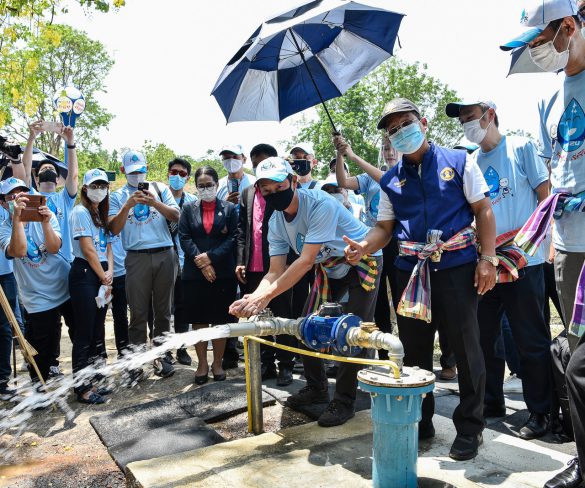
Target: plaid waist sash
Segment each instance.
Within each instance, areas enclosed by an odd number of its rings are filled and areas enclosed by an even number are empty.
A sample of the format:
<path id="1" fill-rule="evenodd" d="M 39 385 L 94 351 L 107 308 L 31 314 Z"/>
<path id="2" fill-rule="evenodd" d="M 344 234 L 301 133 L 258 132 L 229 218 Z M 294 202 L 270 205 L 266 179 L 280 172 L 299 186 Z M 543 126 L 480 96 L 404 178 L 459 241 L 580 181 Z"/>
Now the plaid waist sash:
<path id="1" fill-rule="evenodd" d="M 345 257 L 332 257 L 316 265 L 315 276 L 315 280 L 311 289 L 310 299 L 308 309 L 309 313 L 313 313 L 317 312 L 320 305 L 327 301 L 331 301 L 331 291 L 329 285 L 329 280 L 326 269 L 342 264 L 346 263 Z M 361 286 L 364 290 L 369 292 L 375 289 L 375 283 L 378 272 L 378 265 L 376 259 L 369 255 L 365 255 L 355 266 Z"/>
<path id="2" fill-rule="evenodd" d="M 434 262 L 439 262 L 443 252 L 459 250 L 475 244 L 476 240 L 475 230 L 470 226 L 463 229 L 452 237 L 446 243 L 440 240 L 443 231 L 437 230 L 428 230 L 426 243 L 419 243 L 411 241 L 399 241 L 399 256 L 415 256 L 419 259 L 413 270 L 406 288 L 403 293 L 396 312 L 407 317 L 423 320 L 428 323 L 432 321 L 431 306 L 431 290 L 429 272 L 429 259 Z"/>
<path id="3" fill-rule="evenodd" d="M 518 233 L 515 239 L 515 244 L 530 255 L 534 255 L 539 245 L 545 238 L 553 218 L 560 219 L 565 212 L 585 212 L 585 191 L 573 196 L 566 192 L 554 193 L 541 202 L 535 211 Z M 571 321 L 569 327 L 569 332 L 581 338 L 585 330 L 585 264 L 581 271 L 577 286 L 575 302 Z"/>
<path id="4" fill-rule="evenodd" d="M 496 270 L 496 283 L 507 283 L 515 281 L 519 278 L 519 270 L 527 266 L 528 262 L 522 250 L 514 243 L 514 239 L 520 229 L 516 229 L 497 236 L 496 241 L 496 255 L 499 260 L 499 264 Z"/>

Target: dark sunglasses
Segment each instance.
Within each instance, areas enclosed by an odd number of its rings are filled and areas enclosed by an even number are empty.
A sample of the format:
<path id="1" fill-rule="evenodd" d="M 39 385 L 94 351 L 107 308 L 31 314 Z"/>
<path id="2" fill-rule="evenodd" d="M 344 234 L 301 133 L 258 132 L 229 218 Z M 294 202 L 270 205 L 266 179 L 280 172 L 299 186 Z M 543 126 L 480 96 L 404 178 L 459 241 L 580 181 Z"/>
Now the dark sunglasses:
<path id="1" fill-rule="evenodd" d="M 173 169 L 169 170 L 169 175 L 178 175 L 184 178 L 188 176 L 188 172 L 185 170 L 184 170 Z"/>

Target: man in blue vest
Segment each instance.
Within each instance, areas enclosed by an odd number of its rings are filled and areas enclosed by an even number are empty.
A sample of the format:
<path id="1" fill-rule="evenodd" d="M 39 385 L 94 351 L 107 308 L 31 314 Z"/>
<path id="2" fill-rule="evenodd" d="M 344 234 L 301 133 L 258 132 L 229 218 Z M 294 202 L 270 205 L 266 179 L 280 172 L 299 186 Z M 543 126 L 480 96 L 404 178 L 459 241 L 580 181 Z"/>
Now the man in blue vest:
<path id="1" fill-rule="evenodd" d="M 399 163 L 384 174 L 380 182 L 382 192 L 376 225 L 360 243 L 347 238 L 346 258 L 351 263 L 385 246 L 393 235 L 398 240 L 400 253 L 396 261 L 398 293 L 401 298 L 397 310 L 399 334 L 405 349 L 404 365 L 432 370 L 435 332 L 439 323 L 444 324 L 457 361 L 459 373 L 460 403 L 452 415 L 457 434 L 449 455 L 458 461 L 474 458 L 482 441 L 485 370 L 477 318 L 478 295 L 484 294 L 495 286 L 497 259 L 495 253 L 495 221 L 490 204 L 488 188 L 477 164 L 467 160 L 467 153 L 438 146 L 426 140 L 427 121 L 411 101 L 400 98 L 387 103 L 377 128 L 387 130 L 391 144 L 404 156 Z M 419 438 L 424 440 L 435 436 L 432 418 L 434 411 L 434 398 L 430 393 L 423 401 Z M 471 226 L 475 218 L 482 253 L 479 260 L 475 244 L 475 231 Z"/>

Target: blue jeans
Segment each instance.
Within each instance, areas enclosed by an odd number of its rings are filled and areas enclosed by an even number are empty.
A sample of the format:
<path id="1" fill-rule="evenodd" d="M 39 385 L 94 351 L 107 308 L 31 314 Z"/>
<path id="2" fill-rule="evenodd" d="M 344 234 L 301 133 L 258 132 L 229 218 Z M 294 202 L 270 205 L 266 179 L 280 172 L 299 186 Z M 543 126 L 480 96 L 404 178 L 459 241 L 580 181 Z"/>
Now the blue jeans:
<path id="1" fill-rule="evenodd" d="M 11 356 L 13 335 L 10 324 L 2 308 L 0 306 L 0 383 L 5 383 L 9 381 L 11 370 Z M 17 290 L 16 281 L 13 273 L 0 275 L 0 283 L 13 311 L 15 310 L 17 303 Z"/>

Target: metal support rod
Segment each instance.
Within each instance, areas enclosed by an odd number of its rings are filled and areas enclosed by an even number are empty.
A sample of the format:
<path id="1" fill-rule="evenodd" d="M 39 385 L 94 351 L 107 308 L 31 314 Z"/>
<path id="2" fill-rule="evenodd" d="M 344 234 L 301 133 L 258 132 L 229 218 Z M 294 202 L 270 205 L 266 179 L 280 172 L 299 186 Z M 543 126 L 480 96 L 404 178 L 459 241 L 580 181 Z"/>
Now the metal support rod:
<path id="1" fill-rule="evenodd" d="M 328 118 L 332 126 L 334 134 L 339 134 L 323 98 L 316 82 L 311 71 L 308 66 L 303 52 L 293 31 L 292 28 L 288 28 L 295 45 L 298 50 L 300 56 L 314 86 Z"/>
<path id="2" fill-rule="evenodd" d="M 247 353 L 246 367 L 249 368 L 248 379 L 249 379 L 248 398 L 248 414 L 251 421 L 249 424 L 249 430 L 257 435 L 263 433 L 264 428 L 263 419 L 262 385 L 261 370 L 261 354 L 260 343 L 250 340 L 245 340 L 245 346 Z"/>

